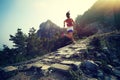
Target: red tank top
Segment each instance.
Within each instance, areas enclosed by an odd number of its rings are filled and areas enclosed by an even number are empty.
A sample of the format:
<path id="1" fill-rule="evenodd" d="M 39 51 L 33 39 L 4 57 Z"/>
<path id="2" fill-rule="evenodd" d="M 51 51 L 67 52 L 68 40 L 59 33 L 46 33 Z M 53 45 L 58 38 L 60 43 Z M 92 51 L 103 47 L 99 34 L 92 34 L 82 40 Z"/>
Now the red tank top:
<path id="1" fill-rule="evenodd" d="M 68 27 L 73 26 L 73 19 L 69 18 L 64 21 L 66 22 Z"/>

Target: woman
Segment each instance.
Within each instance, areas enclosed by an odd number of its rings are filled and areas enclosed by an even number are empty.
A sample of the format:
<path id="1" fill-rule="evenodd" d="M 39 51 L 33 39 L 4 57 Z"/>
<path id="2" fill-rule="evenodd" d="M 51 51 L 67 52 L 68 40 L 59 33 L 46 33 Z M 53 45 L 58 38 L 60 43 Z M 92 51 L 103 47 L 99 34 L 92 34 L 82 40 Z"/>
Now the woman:
<path id="1" fill-rule="evenodd" d="M 75 42 L 73 35 L 74 27 L 75 23 L 71 17 L 70 19 L 70 13 L 68 11 L 66 14 L 67 19 L 64 21 L 64 28 L 66 23 L 67 27 L 67 32 L 66 36 L 72 40 L 74 44 Z"/>

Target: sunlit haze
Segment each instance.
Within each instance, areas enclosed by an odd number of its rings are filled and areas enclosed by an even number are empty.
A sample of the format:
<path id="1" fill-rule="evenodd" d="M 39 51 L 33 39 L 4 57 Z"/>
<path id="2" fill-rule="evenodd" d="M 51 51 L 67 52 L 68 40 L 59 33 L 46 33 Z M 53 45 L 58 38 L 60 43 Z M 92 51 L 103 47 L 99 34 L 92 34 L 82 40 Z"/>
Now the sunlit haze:
<path id="1" fill-rule="evenodd" d="M 11 42 L 9 40 L 10 37 L 9 36 L 10 34 L 14 35 L 19 27 L 20 28 L 21 28 L 23 32 L 27 34 L 28 33 L 30 28 L 33 27 L 38 30 L 39 29 L 39 25 L 43 22 L 44 22 L 49 19 L 50 20 L 54 23 L 61 27 L 63 27 L 63 22 L 66 18 L 65 13 L 70 10 L 71 16 L 74 19 L 74 21 L 77 16 L 77 15 L 81 15 L 91 7 L 97 0 L 0 0 L 0 29 L 1 27 L 0 36 L 0 47 L 4 44 L 11 46 Z"/>

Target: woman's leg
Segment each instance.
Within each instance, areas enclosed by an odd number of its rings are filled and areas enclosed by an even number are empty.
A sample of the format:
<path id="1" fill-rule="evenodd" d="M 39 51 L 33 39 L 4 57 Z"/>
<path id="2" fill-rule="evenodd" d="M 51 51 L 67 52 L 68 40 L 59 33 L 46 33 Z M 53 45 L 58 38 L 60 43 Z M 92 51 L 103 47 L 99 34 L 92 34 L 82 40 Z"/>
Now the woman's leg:
<path id="1" fill-rule="evenodd" d="M 73 32 L 69 33 L 71 34 L 71 38 L 73 42 L 75 42 L 74 35 L 73 37 Z"/>
<path id="2" fill-rule="evenodd" d="M 69 32 L 68 35 L 70 39 L 74 42 L 75 42 L 73 34 L 73 32 Z"/>

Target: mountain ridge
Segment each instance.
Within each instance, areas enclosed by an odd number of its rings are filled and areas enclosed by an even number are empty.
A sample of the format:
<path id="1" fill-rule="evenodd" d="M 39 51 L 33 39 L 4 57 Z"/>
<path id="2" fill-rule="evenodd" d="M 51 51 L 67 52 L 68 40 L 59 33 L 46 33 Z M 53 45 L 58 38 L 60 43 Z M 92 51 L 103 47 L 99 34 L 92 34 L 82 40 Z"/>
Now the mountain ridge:
<path id="1" fill-rule="evenodd" d="M 61 30 L 62 29 L 50 20 L 47 20 L 47 21 L 40 24 L 39 29 L 37 32 L 38 37 L 47 38 L 53 38 L 56 34 L 60 34 Z"/>
<path id="2" fill-rule="evenodd" d="M 120 13 L 118 9 L 119 7 L 116 2 L 116 1 L 120 2 L 117 0 L 110 0 L 112 1 L 107 0 L 103 3 L 104 0 L 98 0 L 92 7 L 76 20 L 77 24 L 76 27 L 79 37 L 90 36 L 85 38 L 77 40 L 76 44 L 71 44 L 64 47 L 59 48 L 55 51 L 47 54 L 43 56 L 32 59 L 28 61 L 15 64 L 4 67 L 0 67 L 0 79 L 19 80 L 70 80 L 119 80 L 120 78 L 120 41 L 120 30 L 119 32 L 120 26 L 119 27 L 120 23 L 119 24 L 120 17 Z M 42 23 L 40 26 L 40 28 L 37 33 L 40 38 L 48 38 L 48 40 L 52 39 L 55 34 L 57 34 L 54 32 L 60 32 L 60 28 L 55 25 L 52 21 L 48 20 L 47 21 Z M 56 47 L 59 47 L 60 44 L 59 40 L 57 44 L 56 42 Z M 113 11 L 113 6 L 114 4 L 116 7 Z M 109 7 L 111 9 L 106 9 Z M 114 1 L 114 3 L 110 2 Z M 108 6 L 108 5 L 112 5 L 112 6 Z M 63 42 L 65 42 L 64 39 Z"/>
<path id="3" fill-rule="evenodd" d="M 92 35 L 97 33 L 101 33 L 108 32 L 115 30 L 120 30 L 120 22 L 119 24 L 120 16 L 120 5 L 119 7 L 120 1 L 116 0 L 99 0 L 89 9 L 80 17 L 78 15 L 78 18 L 76 20 L 77 24 L 76 22 L 77 25 L 76 26 L 78 33 L 79 36 L 87 36 Z"/>

